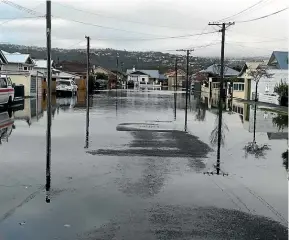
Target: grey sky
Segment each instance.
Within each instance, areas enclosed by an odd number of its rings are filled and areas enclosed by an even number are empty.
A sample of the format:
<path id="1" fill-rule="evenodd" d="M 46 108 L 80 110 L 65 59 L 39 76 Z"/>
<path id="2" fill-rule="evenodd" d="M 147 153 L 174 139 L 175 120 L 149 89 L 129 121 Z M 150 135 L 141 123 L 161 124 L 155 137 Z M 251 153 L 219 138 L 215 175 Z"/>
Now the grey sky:
<path id="1" fill-rule="evenodd" d="M 258 2 L 258 0 L 138 0 L 109 0 L 77 1 L 52 1 L 52 13 L 53 17 L 52 26 L 52 46 L 64 48 L 85 48 L 85 35 L 91 36 L 91 46 L 95 48 L 116 48 L 114 49 L 164 51 L 182 48 L 202 46 L 215 43 L 214 45 L 196 50 L 193 54 L 199 56 L 219 56 L 221 38 L 219 33 L 184 38 L 151 40 L 142 40 L 144 39 L 161 38 L 171 36 L 179 36 L 214 31 L 217 27 L 208 26 L 208 22 L 218 20 L 232 15 Z M 233 20 L 237 23 L 227 31 L 226 42 L 226 55 L 239 57 L 244 56 L 269 56 L 273 50 L 286 50 L 288 46 L 288 11 L 257 21 L 246 23 L 238 23 L 237 21 L 256 18 L 279 10 L 288 6 L 287 0 L 264 0 L 257 6 L 229 20 Z M 17 44 L 45 46 L 45 19 L 17 19 L 5 23 L 5 18 L 24 17 L 32 16 L 28 13 L 23 12 L 0 2 L 0 33 L 0 42 L 8 42 Z M 41 13 L 45 15 L 45 1 L 14 0 L 14 2 Z M 91 26 L 70 21 L 64 19 L 74 20 L 98 25 L 103 27 Z M 85 11 L 96 13 L 95 15 L 75 10 L 62 5 L 63 4 Z M 115 29 L 125 30 L 120 31 Z"/>

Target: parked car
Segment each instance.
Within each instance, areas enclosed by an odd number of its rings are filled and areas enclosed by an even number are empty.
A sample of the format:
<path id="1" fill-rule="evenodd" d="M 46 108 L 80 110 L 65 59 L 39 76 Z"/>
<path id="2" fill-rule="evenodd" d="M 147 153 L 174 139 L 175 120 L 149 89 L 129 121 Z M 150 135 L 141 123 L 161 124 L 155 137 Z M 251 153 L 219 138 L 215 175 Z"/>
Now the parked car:
<path id="1" fill-rule="evenodd" d="M 4 75 L 1 75 L 0 80 L 0 105 L 4 105 L 6 107 L 4 108 L 11 106 L 13 102 L 14 98 L 14 84 L 12 84 L 12 82 L 10 78 Z"/>
<path id="2" fill-rule="evenodd" d="M 76 95 L 77 93 L 78 87 L 74 81 L 72 80 L 57 80 L 56 83 L 56 90 L 57 94 L 67 94 Z"/>
<path id="3" fill-rule="evenodd" d="M 96 90 L 100 90 L 107 89 L 107 87 L 108 81 L 104 79 L 96 79 L 94 83 L 94 89 Z"/>

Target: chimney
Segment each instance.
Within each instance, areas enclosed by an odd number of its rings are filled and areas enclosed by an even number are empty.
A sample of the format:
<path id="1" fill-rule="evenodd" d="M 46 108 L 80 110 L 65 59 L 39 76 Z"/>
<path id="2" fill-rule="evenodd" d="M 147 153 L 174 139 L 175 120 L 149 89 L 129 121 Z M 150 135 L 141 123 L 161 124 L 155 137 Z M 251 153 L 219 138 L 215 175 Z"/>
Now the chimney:
<path id="1" fill-rule="evenodd" d="M 133 68 L 133 72 L 137 71 L 136 70 L 134 65 Z"/>

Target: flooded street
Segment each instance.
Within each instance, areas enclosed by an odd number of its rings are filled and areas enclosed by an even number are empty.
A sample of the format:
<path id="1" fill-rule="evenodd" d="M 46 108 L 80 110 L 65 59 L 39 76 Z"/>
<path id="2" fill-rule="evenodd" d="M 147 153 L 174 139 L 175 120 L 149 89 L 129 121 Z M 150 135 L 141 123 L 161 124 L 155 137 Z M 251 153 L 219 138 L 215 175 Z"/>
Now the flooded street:
<path id="1" fill-rule="evenodd" d="M 288 239 L 288 187 L 286 163 L 283 163 L 282 154 L 288 150 L 288 115 L 259 107 L 256 110 L 256 143 L 260 146 L 266 146 L 259 151 L 253 151 L 248 144 L 253 141 L 254 107 L 244 103 L 233 102 L 232 111 L 223 111 L 223 127 L 224 143 L 221 149 L 221 175 L 212 174 L 217 157 L 214 134 L 218 113 L 213 101 L 191 94 L 188 112 L 187 130 L 185 133 L 185 94 L 181 91 L 175 96 L 173 91 L 148 91 L 118 90 L 95 93 L 90 99 L 90 126 L 86 144 L 86 115 L 85 94 L 80 92 L 76 98 L 52 98 L 52 103 L 51 190 L 45 191 L 46 172 L 46 99 L 25 99 L 24 106 L 19 106 L 11 113 L 1 112 L 0 127 L 6 131 L 2 138 L 0 148 L 0 239 L 43 240 L 62 239 L 97 240 L 127 240 L 142 239 L 146 240 L 231 239 Z"/>

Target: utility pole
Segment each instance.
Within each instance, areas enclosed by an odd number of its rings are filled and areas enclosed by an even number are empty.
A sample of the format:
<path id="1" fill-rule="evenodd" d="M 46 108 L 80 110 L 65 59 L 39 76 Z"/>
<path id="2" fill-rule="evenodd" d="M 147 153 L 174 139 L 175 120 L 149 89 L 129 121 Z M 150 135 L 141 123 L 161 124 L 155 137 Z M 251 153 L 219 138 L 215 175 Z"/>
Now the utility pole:
<path id="1" fill-rule="evenodd" d="M 116 107 L 116 115 L 117 117 L 118 103 L 118 91 L 117 93 L 118 89 L 118 86 L 117 86 L 119 78 L 119 73 L 118 75 L 119 67 L 119 55 L 117 52 L 116 61 L 116 66 L 117 70 L 116 75 L 116 86 L 115 84 L 116 92 L 116 96 L 115 94 L 116 100 L 115 99 Z"/>
<path id="2" fill-rule="evenodd" d="M 51 123 L 52 119 L 51 114 L 51 2 L 52 1 L 48 0 L 46 2 L 46 34 L 47 40 L 46 38 L 47 44 L 47 122 L 46 143 L 46 202 L 48 203 L 50 202 L 50 198 L 51 176 Z"/>
<path id="3" fill-rule="evenodd" d="M 175 63 L 175 93 L 177 90 L 177 86 L 178 82 L 177 79 L 178 65 L 178 59 L 176 56 Z"/>
<path id="4" fill-rule="evenodd" d="M 188 96 L 189 80 L 189 56 L 191 51 L 195 51 L 192 49 L 181 49 L 176 51 L 182 51 L 186 52 L 186 62 L 187 66 L 186 81 L 186 92 L 185 109 L 185 131 L 187 131 L 187 112 L 188 100 Z"/>
<path id="5" fill-rule="evenodd" d="M 176 121 L 176 116 L 177 100 L 177 82 L 178 84 L 177 80 L 178 64 L 178 59 L 176 56 L 175 63 L 175 86 L 174 101 L 174 118 Z"/>
<path id="6" fill-rule="evenodd" d="M 224 59 L 225 39 L 225 34 L 226 28 L 232 25 L 234 25 L 234 22 L 229 22 L 227 23 L 209 23 L 209 25 L 212 25 L 221 27 L 220 33 L 221 31 L 222 35 L 221 54 L 221 64 L 220 75 L 219 94 L 219 99 L 218 106 L 219 110 L 218 129 L 218 136 L 217 155 L 217 163 L 216 167 L 217 175 L 221 174 L 220 173 L 220 150 L 221 146 L 222 130 L 222 105 L 223 107 L 222 100 L 224 77 Z"/>
<path id="7" fill-rule="evenodd" d="M 90 38 L 89 36 L 85 36 L 85 37 L 87 40 L 87 68 L 86 85 L 86 135 L 85 148 L 88 148 L 89 146 L 89 85 L 90 67 Z"/>

